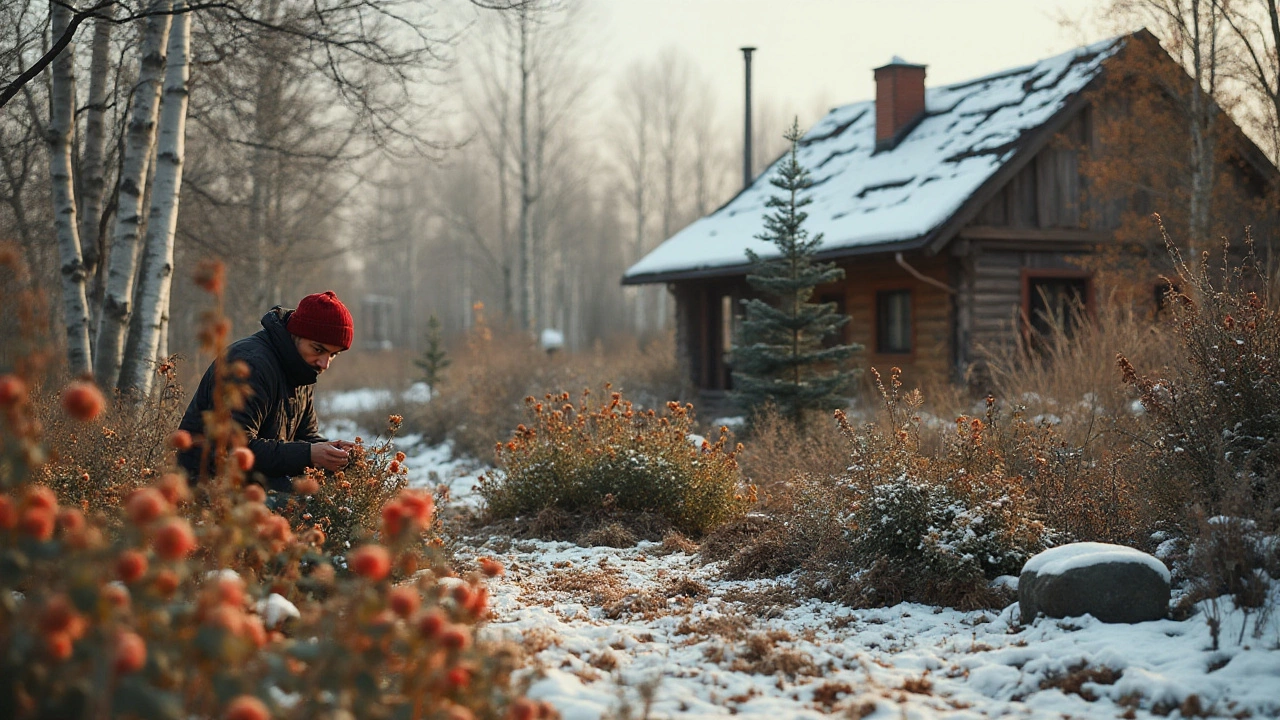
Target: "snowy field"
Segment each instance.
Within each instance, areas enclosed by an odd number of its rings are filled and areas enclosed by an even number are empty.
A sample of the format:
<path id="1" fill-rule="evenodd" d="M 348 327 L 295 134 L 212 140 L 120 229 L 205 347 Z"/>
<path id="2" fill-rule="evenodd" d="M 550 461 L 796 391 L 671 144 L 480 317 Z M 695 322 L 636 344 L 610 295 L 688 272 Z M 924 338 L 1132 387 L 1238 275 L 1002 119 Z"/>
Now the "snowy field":
<path id="1" fill-rule="evenodd" d="M 698 718 L 737 715 L 779 718 L 836 716 L 889 718 L 980 717 L 1280 717 L 1280 617 L 1261 618 L 1236 611 L 1224 599 L 1220 649 L 1214 652 L 1203 606 L 1188 620 L 1110 626 L 1088 617 L 1020 625 L 1016 604 L 997 612 L 964 612 L 913 604 L 870 610 L 791 600 L 786 581 L 722 581 L 715 564 L 703 565 L 697 557 L 647 542 L 628 549 L 578 547 L 569 543 L 471 537 L 468 552 L 502 560 L 509 572 L 491 583 L 495 612 L 485 633 L 522 644 L 533 660 L 523 676 L 532 698 L 551 701 L 567 720 L 606 718 Z M 449 460 L 448 447 L 413 446 L 414 437 L 401 439 L 414 485 L 449 484 L 456 503 L 476 504 L 472 488 L 482 468 Z"/>

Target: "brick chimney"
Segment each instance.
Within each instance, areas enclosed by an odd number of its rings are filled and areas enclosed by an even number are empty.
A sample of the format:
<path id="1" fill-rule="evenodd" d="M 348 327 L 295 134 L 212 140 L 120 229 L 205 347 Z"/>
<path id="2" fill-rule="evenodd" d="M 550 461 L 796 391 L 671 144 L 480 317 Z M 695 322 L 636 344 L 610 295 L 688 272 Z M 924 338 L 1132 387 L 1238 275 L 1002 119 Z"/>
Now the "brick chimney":
<path id="1" fill-rule="evenodd" d="M 909 63 L 895 55 L 889 64 L 875 69 L 876 95 L 876 151 L 892 149 L 923 118 L 925 107 L 925 83 L 926 66 Z"/>

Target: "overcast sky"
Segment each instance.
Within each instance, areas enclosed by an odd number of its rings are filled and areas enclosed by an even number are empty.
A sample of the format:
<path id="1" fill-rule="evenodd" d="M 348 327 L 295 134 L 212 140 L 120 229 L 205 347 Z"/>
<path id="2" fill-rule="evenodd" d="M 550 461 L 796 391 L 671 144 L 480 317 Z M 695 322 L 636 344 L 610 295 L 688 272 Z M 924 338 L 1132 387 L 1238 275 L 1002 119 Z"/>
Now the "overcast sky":
<path id="1" fill-rule="evenodd" d="M 1101 0 L 589 0 L 584 31 L 588 53 L 599 58 L 600 79 L 606 83 L 636 59 L 651 60 L 666 46 L 677 46 L 691 57 L 704 74 L 715 82 L 719 106 L 740 110 L 742 103 L 742 45 L 758 47 L 753 57 L 753 93 L 813 121 L 816 110 L 874 97 L 872 70 L 897 54 L 910 62 L 928 65 L 926 83 L 931 86 L 964 80 L 1045 58 L 1101 37 L 1101 33 L 1082 30 L 1079 22 L 1061 25 L 1059 19 L 1090 20 Z"/>

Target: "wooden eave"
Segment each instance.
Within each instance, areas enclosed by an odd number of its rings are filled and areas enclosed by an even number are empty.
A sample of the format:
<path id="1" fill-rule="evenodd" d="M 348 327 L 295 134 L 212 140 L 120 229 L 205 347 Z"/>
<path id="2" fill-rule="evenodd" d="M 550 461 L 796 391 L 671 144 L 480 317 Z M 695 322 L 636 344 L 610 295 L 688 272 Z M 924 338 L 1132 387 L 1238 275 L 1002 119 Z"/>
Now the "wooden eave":
<path id="1" fill-rule="evenodd" d="M 739 264 L 652 273 L 622 278 L 622 285 L 639 285 L 727 277 L 745 276 L 749 271 L 751 264 L 745 261 Z M 862 246 L 839 248 L 815 253 L 815 259 L 824 262 L 884 253 L 903 252 L 918 249 L 922 244 L 923 238 L 914 238 L 909 240 L 870 244 Z"/>

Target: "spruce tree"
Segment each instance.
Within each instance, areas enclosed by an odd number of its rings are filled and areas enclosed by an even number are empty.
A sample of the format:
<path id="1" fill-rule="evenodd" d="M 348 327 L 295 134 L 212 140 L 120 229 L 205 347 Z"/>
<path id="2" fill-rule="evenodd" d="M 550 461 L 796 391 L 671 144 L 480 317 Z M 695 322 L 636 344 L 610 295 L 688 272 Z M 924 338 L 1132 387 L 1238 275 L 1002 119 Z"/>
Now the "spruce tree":
<path id="1" fill-rule="evenodd" d="M 432 315 L 428 319 L 426 338 L 427 347 L 419 358 L 414 360 L 414 364 L 423 372 L 423 380 L 428 385 L 431 396 L 435 395 L 438 382 L 442 379 L 442 372 L 450 363 L 443 346 L 441 335 L 441 326 L 436 316 Z"/>
<path id="2" fill-rule="evenodd" d="M 768 299 L 743 300 L 745 316 L 733 355 L 733 380 L 737 402 L 750 409 L 772 402 L 784 416 L 800 427 L 806 410 L 827 410 L 842 405 L 840 394 L 850 388 L 854 375 L 843 362 L 861 348 L 856 345 L 823 346 L 823 339 L 839 330 L 850 318 L 837 312 L 836 303 L 811 303 L 816 286 L 844 278 L 844 271 L 832 263 L 815 262 L 814 255 L 822 239 L 821 233 L 811 238 L 803 226 L 807 214 L 801 209 L 812 202 L 802 194 L 813 185 L 808 172 L 797 160 L 797 147 L 801 136 L 797 120 L 785 136 L 792 146 L 770 182 L 782 192 L 770 197 L 765 205 L 773 211 L 765 217 L 765 231 L 755 237 L 775 244 L 779 257 L 764 259 L 748 249 L 746 254 L 753 268 L 746 278 L 749 285 Z"/>

